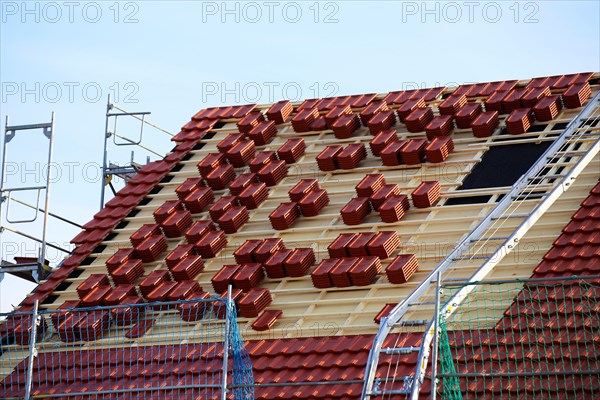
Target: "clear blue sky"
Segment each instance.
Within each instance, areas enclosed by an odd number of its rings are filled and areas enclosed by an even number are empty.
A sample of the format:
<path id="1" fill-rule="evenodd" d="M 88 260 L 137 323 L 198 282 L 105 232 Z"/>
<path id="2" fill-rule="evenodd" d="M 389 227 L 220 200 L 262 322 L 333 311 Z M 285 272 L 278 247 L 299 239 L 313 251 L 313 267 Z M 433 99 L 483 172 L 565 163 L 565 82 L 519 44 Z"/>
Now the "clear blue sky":
<path id="1" fill-rule="evenodd" d="M 175 133 L 201 108 L 223 104 L 275 101 L 285 97 L 295 99 L 434 86 L 600 70 L 600 10 L 598 1 L 464 2 L 337 1 L 329 2 L 202 2 L 180 1 L 86 2 L 37 2 L 1 1 L 0 49 L 1 111 L 2 124 L 7 113 L 14 124 L 48 121 L 51 112 L 56 111 L 55 174 L 50 210 L 85 224 L 98 209 L 99 196 L 98 165 L 102 159 L 102 140 L 106 94 L 119 95 L 117 104 L 131 111 L 152 111 L 149 120 Z M 39 133 L 29 132 L 11 142 L 9 186 L 41 183 L 45 141 Z M 0 311 L 6 311 L 18 303 L 33 285 L 9 276 L 0 285 Z M 2 235 L 2 257 L 10 259 L 17 253 L 35 253 L 33 244 L 11 234 Z M 50 222 L 49 234 L 52 241 L 66 246 L 78 230 L 62 223 Z M 147 129 L 144 142 L 164 154 L 172 147 L 165 134 Z M 109 158 L 116 162 L 127 162 L 131 148 L 112 149 Z M 124 122 L 117 131 L 132 138 L 138 134 L 139 125 Z M 38 235 L 38 225 L 21 226 L 21 230 Z M 136 161 L 144 161 L 147 153 L 136 149 Z M 51 251 L 51 261 L 58 261 L 59 254 Z M 24 211 L 14 208 L 15 215 L 23 215 Z"/>

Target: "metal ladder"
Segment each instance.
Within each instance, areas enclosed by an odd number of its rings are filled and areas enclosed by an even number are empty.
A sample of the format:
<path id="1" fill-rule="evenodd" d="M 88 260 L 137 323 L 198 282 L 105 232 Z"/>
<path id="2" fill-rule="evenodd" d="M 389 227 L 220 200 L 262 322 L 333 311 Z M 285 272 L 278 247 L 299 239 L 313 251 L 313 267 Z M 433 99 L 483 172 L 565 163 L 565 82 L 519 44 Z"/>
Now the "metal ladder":
<path id="1" fill-rule="evenodd" d="M 382 320 L 368 358 L 365 374 L 365 382 L 361 398 L 365 400 L 378 396 L 393 398 L 399 394 L 417 400 L 424 380 L 432 343 L 434 350 L 432 365 L 432 399 L 435 398 L 435 376 L 437 325 L 436 323 L 438 312 L 445 316 L 452 314 L 473 289 L 474 285 L 466 285 L 456 293 L 440 309 L 439 305 L 439 285 L 444 273 L 460 262 L 479 260 L 480 266 L 464 283 L 480 281 L 509 253 L 515 248 L 526 233 L 559 197 L 570 187 L 577 177 L 600 151 L 600 141 L 598 127 L 590 129 L 591 121 L 600 119 L 600 92 L 599 90 L 577 116 L 573 118 L 564 130 L 525 174 L 514 184 L 510 190 L 470 233 L 465 236 L 433 271 L 402 301 Z M 426 303 L 421 300 L 436 285 L 436 308 L 431 320 L 427 322 L 420 348 L 382 348 L 385 339 L 393 330 L 412 321 L 401 321 L 408 311 Z M 381 352 L 389 354 L 419 351 L 419 355 L 416 370 L 413 376 L 387 376 L 385 381 L 399 381 L 410 382 L 410 387 L 405 386 L 404 390 L 379 388 L 381 380 L 375 378 Z M 502 229 L 507 220 L 521 220 L 517 228 L 507 236 L 500 236 L 496 234 L 498 230 Z M 539 202 L 531 212 L 518 212 L 525 199 L 539 199 Z M 492 254 L 482 254 L 483 247 L 489 243 L 501 243 Z M 591 142 L 591 146 L 583 151 L 578 149 Z"/>

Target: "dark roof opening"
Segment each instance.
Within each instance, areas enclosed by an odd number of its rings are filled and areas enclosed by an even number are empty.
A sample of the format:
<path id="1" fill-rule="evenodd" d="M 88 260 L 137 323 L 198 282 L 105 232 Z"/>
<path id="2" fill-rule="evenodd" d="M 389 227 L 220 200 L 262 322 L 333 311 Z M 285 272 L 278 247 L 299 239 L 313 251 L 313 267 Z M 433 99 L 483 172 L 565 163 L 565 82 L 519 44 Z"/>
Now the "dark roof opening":
<path id="1" fill-rule="evenodd" d="M 136 216 L 140 211 L 140 210 L 136 208 L 137 209 L 134 209 L 128 214 L 126 218 L 131 218 Z"/>
<path id="2" fill-rule="evenodd" d="M 50 294 L 52 295 L 48 295 L 42 302 L 42 304 L 51 304 L 58 299 L 59 296 L 58 295 Z"/>
<path id="3" fill-rule="evenodd" d="M 97 246 L 92 250 L 92 254 L 98 254 L 102 253 L 107 246 L 101 244 Z"/>
<path id="4" fill-rule="evenodd" d="M 508 186 L 512 186 L 535 162 L 552 143 L 548 141 L 537 144 L 533 143 L 528 143 L 491 147 L 483 156 L 481 162 L 476 165 L 465 179 L 463 183 L 457 190 L 476 189 Z M 488 202 L 491 196 L 476 196 L 472 197 L 452 198 L 447 200 L 444 205 L 472 204 Z"/>
<path id="5" fill-rule="evenodd" d="M 182 161 L 187 161 L 191 159 L 191 158 L 195 155 L 190 152 L 186 154 L 182 159 Z"/>
<path id="6" fill-rule="evenodd" d="M 554 130 L 563 130 L 567 127 L 568 123 L 564 122 L 562 123 L 558 123 L 554 124 L 553 129 Z"/>
<path id="7" fill-rule="evenodd" d="M 126 221 L 124 220 L 120 222 L 115 226 L 115 229 L 122 229 L 126 227 L 129 223 L 129 221 Z"/>
<path id="8" fill-rule="evenodd" d="M 532 125 L 527 131 L 528 133 L 535 132 L 539 132 L 544 131 L 547 126 L 547 124 L 534 124 L 536 125 Z"/>
<path id="9" fill-rule="evenodd" d="M 109 241 L 113 239 L 117 236 L 118 236 L 118 232 L 114 232 L 114 231 L 110 233 L 104 238 L 104 241 Z M 95 250 L 97 249 L 94 249 L 93 253 L 95 253 Z"/>
<path id="10" fill-rule="evenodd" d="M 486 203 L 490 200 L 492 196 L 488 195 L 483 196 L 473 196 L 465 197 L 449 198 L 443 205 L 455 205 L 476 204 L 482 204 Z"/>
<path id="11" fill-rule="evenodd" d="M 83 266 L 87 265 L 90 265 L 95 261 L 96 257 L 87 257 L 79 264 Z"/>
<path id="12" fill-rule="evenodd" d="M 65 291 L 69 286 L 70 288 L 71 284 L 70 282 L 63 281 L 56 287 L 55 291 Z"/>
<path id="13" fill-rule="evenodd" d="M 209 131 L 201 138 L 204 139 L 210 139 L 214 137 L 217 133 L 216 131 L 212 130 L 210 131 Z M 212 129 L 218 129 L 226 125 L 225 124 L 220 122 L 216 124 L 215 124 Z M 202 144 L 204 144 L 203 142 Z"/>
<path id="14" fill-rule="evenodd" d="M 160 182 L 161 183 L 166 183 L 170 182 L 173 178 L 174 176 L 170 174 L 166 175 Z"/>
<path id="15" fill-rule="evenodd" d="M 76 268 L 69 274 L 69 278 L 71 279 L 79 277 L 84 271 L 83 269 L 77 268 Z"/>
<path id="16" fill-rule="evenodd" d="M 215 129 L 219 129 L 225 126 L 226 124 L 227 123 L 220 120 L 214 124 L 212 128 L 213 130 Z"/>
<path id="17" fill-rule="evenodd" d="M 152 195 L 154 194 L 158 194 L 163 188 L 163 186 L 157 185 L 148 193 Z"/>
<path id="18" fill-rule="evenodd" d="M 180 163 L 177 164 L 172 168 L 170 172 L 173 173 L 173 172 L 177 172 L 181 170 L 183 168 L 184 164 Z"/>

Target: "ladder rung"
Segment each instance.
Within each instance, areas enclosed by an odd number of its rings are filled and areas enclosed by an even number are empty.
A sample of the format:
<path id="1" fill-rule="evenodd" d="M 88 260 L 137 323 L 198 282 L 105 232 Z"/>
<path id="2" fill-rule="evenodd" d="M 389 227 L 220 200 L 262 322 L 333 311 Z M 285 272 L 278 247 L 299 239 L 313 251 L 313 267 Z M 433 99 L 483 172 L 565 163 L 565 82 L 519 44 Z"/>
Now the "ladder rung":
<path id="1" fill-rule="evenodd" d="M 565 151 L 561 152 L 557 152 L 552 155 L 546 157 L 546 159 L 551 160 L 560 157 L 579 157 L 583 156 L 587 153 L 585 152 L 574 152 Z"/>
<path id="2" fill-rule="evenodd" d="M 529 195 L 529 199 L 538 199 L 542 197 L 546 196 L 546 193 L 537 193 L 533 191 L 528 193 L 523 193 L 515 196 L 511 196 L 511 199 L 516 200 L 526 200 Z"/>
<path id="3" fill-rule="evenodd" d="M 393 390 L 381 390 L 373 391 L 372 394 L 373 396 L 392 395 L 406 395 L 410 394 L 411 390 L 409 389 L 397 389 Z"/>
<path id="4" fill-rule="evenodd" d="M 409 303 L 409 306 L 417 306 L 428 305 L 432 305 L 436 304 L 435 302 L 431 301 L 427 302 L 421 302 Z"/>
<path id="5" fill-rule="evenodd" d="M 491 257 L 488 255 L 473 255 L 475 256 L 470 256 L 453 258 L 452 261 L 466 261 L 476 259 L 488 259 Z"/>
<path id="6" fill-rule="evenodd" d="M 491 237 L 476 239 L 472 239 L 471 242 L 479 242 L 492 241 L 501 240 L 505 240 L 509 238 L 509 236 L 498 236 L 496 237 Z"/>
<path id="7" fill-rule="evenodd" d="M 403 326 L 421 326 L 425 325 L 430 321 L 422 319 L 420 320 L 409 320 L 403 321 L 398 324 L 394 324 L 396 325 Z"/>
<path id="8" fill-rule="evenodd" d="M 530 177 L 526 178 L 531 181 L 534 180 L 554 179 L 559 178 L 561 178 L 567 176 L 563 174 L 554 174 L 550 175 L 538 176 Z"/>
<path id="9" fill-rule="evenodd" d="M 420 350 L 420 347 L 416 347 L 412 346 L 411 347 L 391 348 L 384 348 L 380 351 L 389 355 L 398 354 L 409 354 Z"/>
<path id="10" fill-rule="evenodd" d="M 419 320 L 408 320 L 395 323 L 393 326 L 423 326 L 428 324 L 429 320 L 421 319 Z M 414 305 L 418 305 L 418 303 L 413 303 Z"/>
<path id="11" fill-rule="evenodd" d="M 531 214 L 514 214 L 510 215 L 505 215 L 497 217 L 492 217 L 491 220 L 507 219 L 516 218 L 525 218 L 529 216 Z"/>

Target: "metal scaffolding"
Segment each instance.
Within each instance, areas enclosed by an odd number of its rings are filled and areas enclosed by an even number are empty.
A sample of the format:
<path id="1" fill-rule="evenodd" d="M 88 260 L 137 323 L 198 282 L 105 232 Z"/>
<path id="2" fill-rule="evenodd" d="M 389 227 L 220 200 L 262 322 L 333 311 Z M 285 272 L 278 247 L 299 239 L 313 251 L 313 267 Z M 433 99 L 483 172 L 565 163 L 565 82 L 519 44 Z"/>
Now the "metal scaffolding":
<path id="1" fill-rule="evenodd" d="M 79 226 L 73 222 L 49 212 L 51 180 L 51 173 L 54 139 L 54 113 L 52 113 L 50 122 L 24 125 L 9 125 L 9 116 L 6 117 L 3 139 L 2 162 L 0 170 L 0 236 L 5 230 L 39 243 L 38 255 L 36 260 L 27 260 L 17 263 L 13 263 L 7 260 L 0 260 L 0 282 L 3 278 L 5 273 L 10 273 L 35 282 L 42 280 L 48 275 L 51 269 L 46 260 L 46 248 L 50 247 L 68 253 L 69 251 L 60 247 L 47 242 L 47 227 L 49 216 Z M 48 141 L 48 147 L 45 185 L 39 186 L 6 187 L 6 172 L 8 145 L 15 137 L 18 132 L 25 131 L 35 131 L 42 130 L 43 135 Z M 35 222 L 40 212 L 43 214 L 43 219 L 40 238 L 27 234 L 8 225 L 2 224 L 2 211 L 4 207 L 6 214 L 5 219 L 8 224 L 14 225 Z M 36 211 L 32 218 L 12 218 L 10 211 L 11 202 L 19 203 Z M 35 205 L 13 197 L 14 193 L 31 192 L 37 192 L 37 199 Z"/>
<path id="2" fill-rule="evenodd" d="M 106 186 L 110 187 L 114 194 L 116 191 L 111 181 L 113 176 L 121 177 L 126 182 L 137 174 L 138 170 L 143 166 L 134 161 L 134 153 L 132 150 L 130 160 L 127 165 L 122 166 L 109 162 L 108 157 L 108 150 L 109 140 L 112 136 L 114 146 L 133 146 L 138 147 L 151 154 L 158 157 L 163 158 L 164 154 L 156 151 L 143 144 L 144 126 L 147 125 L 158 130 L 171 137 L 174 135 L 168 131 L 146 120 L 146 116 L 152 114 L 149 112 L 129 112 L 111 103 L 111 97 L 109 93 L 108 97 L 105 118 L 105 126 L 103 152 L 102 171 L 100 202 L 100 211 L 104 206 L 106 193 L 105 192 Z M 129 117 L 134 119 L 140 121 L 140 127 L 139 136 L 134 139 L 124 136 L 117 132 L 117 125 L 119 117 Z M 146 162 L 151 161 L 148 155 Z"/>

